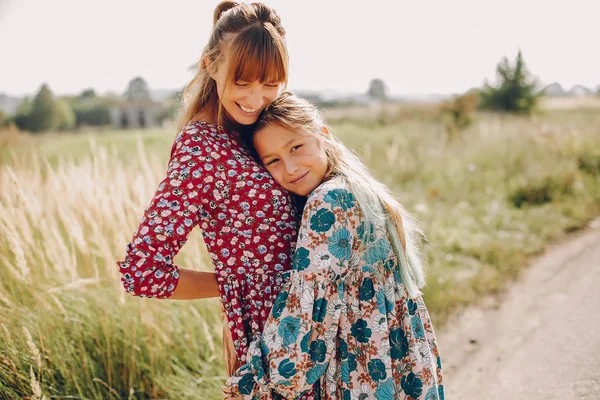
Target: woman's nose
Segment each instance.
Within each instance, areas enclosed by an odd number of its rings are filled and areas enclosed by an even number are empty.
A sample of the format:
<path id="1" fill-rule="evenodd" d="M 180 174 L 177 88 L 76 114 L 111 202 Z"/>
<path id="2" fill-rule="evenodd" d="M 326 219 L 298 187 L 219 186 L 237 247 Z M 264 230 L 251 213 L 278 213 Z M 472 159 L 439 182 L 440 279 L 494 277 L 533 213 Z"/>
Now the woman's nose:
<path id="1" fill-rule="evenodd" d="M 263 94 L 261 89 L 253 89 L 249 94 L 247 100 L 249 108 L 250 107 L 253 109 L 257 110 L 263 107 Z"/>

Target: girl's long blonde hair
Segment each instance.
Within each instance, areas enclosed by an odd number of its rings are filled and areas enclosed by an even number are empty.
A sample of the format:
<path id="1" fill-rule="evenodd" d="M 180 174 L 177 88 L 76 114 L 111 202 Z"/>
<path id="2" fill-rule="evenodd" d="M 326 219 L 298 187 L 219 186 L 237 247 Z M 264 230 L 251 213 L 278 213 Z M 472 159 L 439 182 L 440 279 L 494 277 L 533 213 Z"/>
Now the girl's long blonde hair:
<path id="1" fill-rule="evenodd" d="M 346 183 L 357 201 L 365 219 L 364 240 L 368 242 L 369 233 L 374 225 L 384 225 L 391 240 L 392 247 L 398 259 L 401 279 L 411 297 L 414 298 L 421 294 L 420 290 L 425 284 L 423 264 L 417 245 L 417 238 L 424 236 L 414 219 L 394 197 L 386 186 L 373 177 L 354 152 L 350 150 L 337 138 L 323 129 L 326 125 L 317 108 L 309 102 L 286 91 L 264 110 L 256 126 L 256 132 L 270 123 L 277 123 L 289 129 L 301 129 L 317 137 L 326 152 L 328 160 L 327 176 L 340 178 Z"/>
<path id="2" fill-rule="evenodd" d="M 202 52 L 195 76 L 184 89 L 177 124 L 179 130 L 189 123 L 200 110 L 210 115 L 215 116 L 218 124 L 223 126 L 226 119 L 218 96 L 216 83 L 208 71 L 209 64 L 219 67 L 226 56 L 228 60 L 227 84 L 240 80 L 283 83 L 286 87 L 288 78 L 288 56 L 284 30 L 280 18 L 274 10 L 262 3 L 240 3 L 236 1 L 223 1 L 215 8 L 213 18 L 213 28 L 208 42 Z"/>

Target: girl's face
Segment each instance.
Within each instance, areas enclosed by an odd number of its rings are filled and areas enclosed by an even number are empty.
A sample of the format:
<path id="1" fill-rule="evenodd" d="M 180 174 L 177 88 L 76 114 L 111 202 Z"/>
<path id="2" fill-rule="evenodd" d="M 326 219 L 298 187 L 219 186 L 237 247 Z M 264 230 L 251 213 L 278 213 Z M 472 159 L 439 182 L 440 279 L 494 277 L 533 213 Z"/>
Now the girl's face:
<path id="1" fill-rule="evenodd" d="M 262 163 L 277 182 L 285 189 L 300 196 L 307 196 L 324 181 L 327 170 L 327 157 L 319 140 L 316 136 L 301 129 L 291 129 L 276 123 L 271 123 L 255 133 L 253 140 L 254 146 Z"/>
<path id="2" fill-rule="evenodd" d="M 256 122 L 263 109 L 278 97 L 283 86 L 282 82 L 262 82 L 258 81 L 250 82 L 244 81 L 228 82 L 227 73 L 229 69 L 227 58 L 218 65 L 217 71 L 211 75 L 216 82 L 218 94 L 222 105 L 231 118 L 241 125 L 250 125 Z"/>

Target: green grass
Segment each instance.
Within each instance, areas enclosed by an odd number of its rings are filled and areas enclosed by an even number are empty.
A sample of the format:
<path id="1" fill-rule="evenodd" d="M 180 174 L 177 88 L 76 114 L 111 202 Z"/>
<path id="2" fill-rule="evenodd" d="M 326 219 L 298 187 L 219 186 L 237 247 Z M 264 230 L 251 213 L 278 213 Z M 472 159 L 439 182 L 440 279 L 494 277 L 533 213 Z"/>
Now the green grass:
<path id="1" fill-rule="evenodd" d="M 14 399 L 26 397 L 106 399 L 131 398 L 219 398 L 225 372 L 222 358 L 220 309 L 217 301 L 160 301 L 130 297 L 122 292 L 115 261 L 123 256 L 124 249 L 165 170 L 175 132 L 149 131 L 20 136 L 0 150 L 0 357 L 0 398 Z M 390 186 L 404 205 L 418 218 L 430 242 L 423 247 L 429 265 L 425 299 L 437 330 L 465 305 L 476 303 L 486 295 L 499 293 L 519 275 L 530 259 L 569 232 L 583 228 L 590 219 L 600 215 L 600 159 L 596 149 L 600 149 L 600 120 L 590 111 L 559 111 L 528 119 L 482 114 L 475 124 L 449 143 L 442 123 L 430 118 L 404 116 L 382 125 L 375 120 L 359 122 L 341 118 L 333 126 L 335 132 L 368 163 L 377 177 Z M 177 264 L 198 269 L 211 269 L 198 229 L 175 260 Z"/>

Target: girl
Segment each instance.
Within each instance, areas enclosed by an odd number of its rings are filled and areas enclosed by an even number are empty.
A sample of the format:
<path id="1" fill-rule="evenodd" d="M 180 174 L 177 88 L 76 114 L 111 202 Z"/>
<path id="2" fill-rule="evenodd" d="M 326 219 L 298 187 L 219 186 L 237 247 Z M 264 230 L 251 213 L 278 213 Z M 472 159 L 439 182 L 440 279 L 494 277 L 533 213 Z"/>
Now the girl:
<path id="1" fill-rule="evenodd" d="M 415 241 L 416 227 L 399 203 L 393 199 L 386 187 L 374 179 L 356 157 L 330 133 L 313 105 L 289 93 L 285 93 L 262 112 L 253 141 L 257 155 L 271 175 L 287 190 L 308 198 L 303 214 L 292 270 L 283 289 L 276 300 L 261 337 L 250 344 L 246 363 L 227 381 L 230 388 L 247 399 L 296 398 L 314 386 L 316 399 L 443 399 L 441 364 L 432 324 L 419 290 L 425 283 Z"/>
<path id="2" fill-rule="evenodd" d="M 263 109 L 280 94 L 288 79 L 288 58 L 284 29 L 276 12 L 262 3 L 245 4 L 225 0 L 217 6 L 214 13 L 214 26 L 208 42 L 202 53 L 197 73 L 185 90 L 178 135 L 172 147 L 166 176 L 160 184 L 127 248 L 125 259 L 118 262 L 125 290 L 135 296 L 178 299 L 195 299 L 220 296 L 228 326 L 224 329 L 227 369 L 235 370 L 235 359 L 245 363 L 248 342 L 260 335 L 273 303 L 283 284 L 283 273 L 290 268 L 297 231 L 297 215 L 289 195 L 251 156 L 242 143 L 241 130 L 255 123 Z M 180 268 L 172 262 L 195 225 L 201 225 L 204 241 L 217 274 Z"/>

